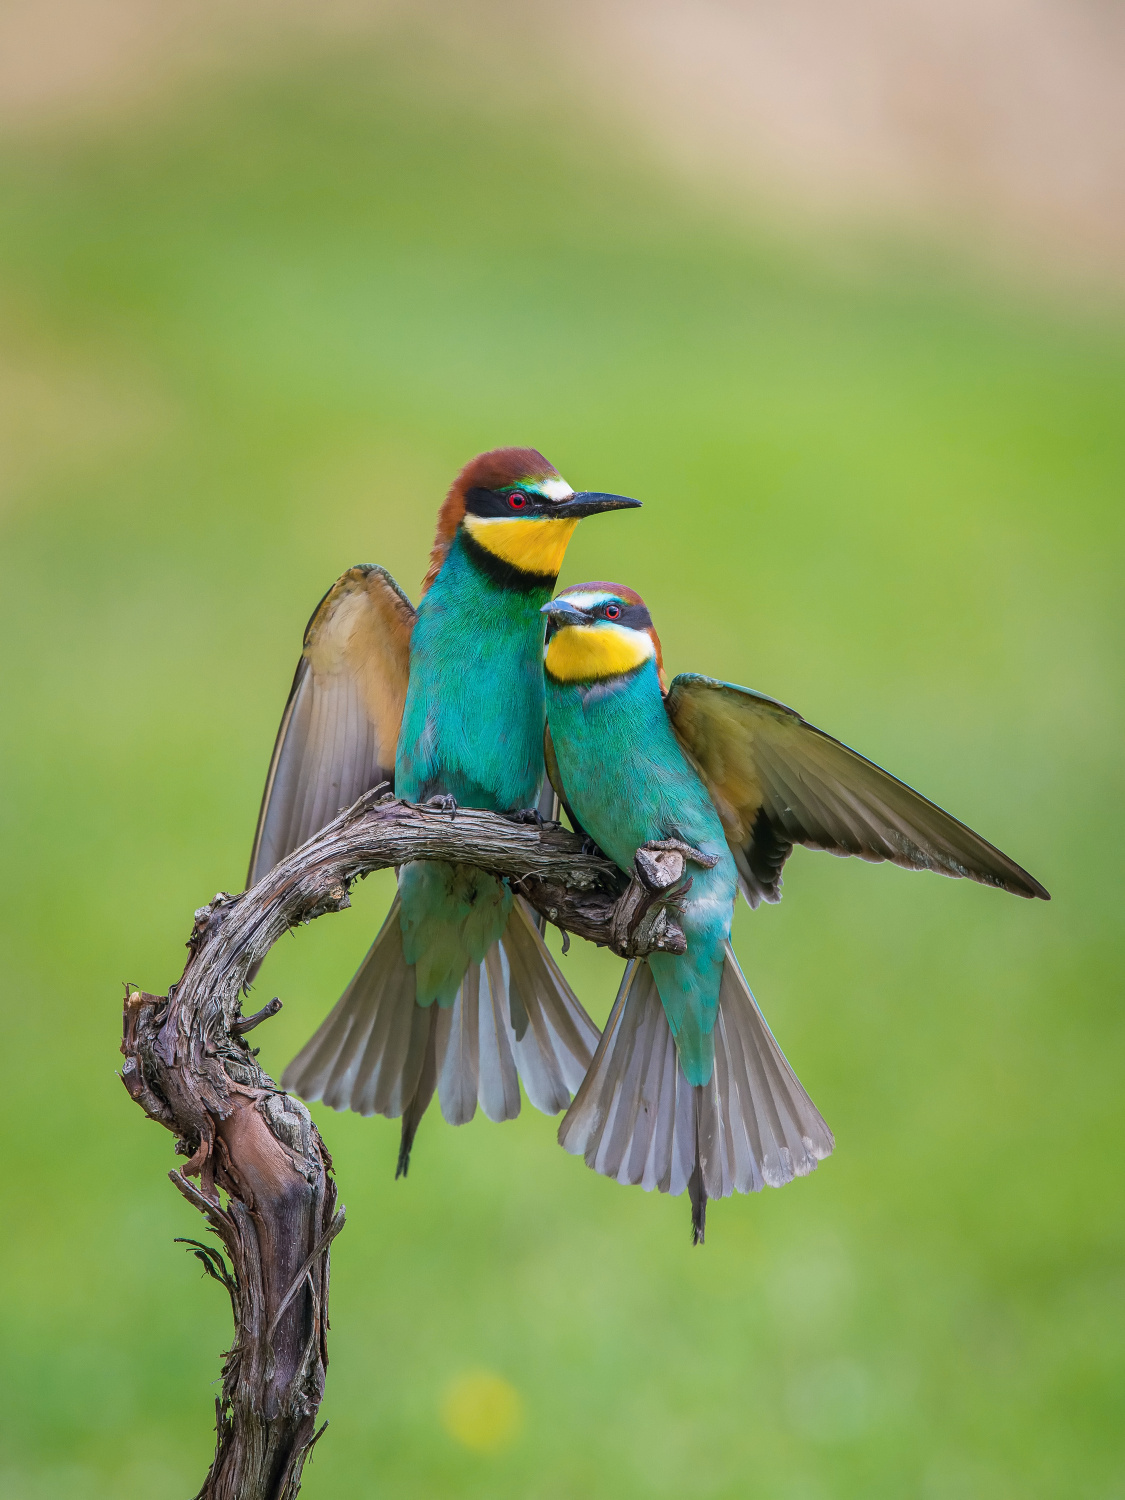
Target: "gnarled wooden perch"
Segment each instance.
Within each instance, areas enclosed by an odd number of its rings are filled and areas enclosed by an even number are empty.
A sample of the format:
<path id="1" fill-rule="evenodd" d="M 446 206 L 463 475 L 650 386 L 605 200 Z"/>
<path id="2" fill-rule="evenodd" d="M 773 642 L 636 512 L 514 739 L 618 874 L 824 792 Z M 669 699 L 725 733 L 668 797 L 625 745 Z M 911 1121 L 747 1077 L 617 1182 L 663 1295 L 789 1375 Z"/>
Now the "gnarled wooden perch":
<path id="1" fill-rule="evenodd" d="M 671 840 L 640 851 L 632 880 L 557 825 L 534 827 L 481 811 L 409 804 L 371 792 L 240 896 L 221 893 L 196 913 L 183 976 L 164 998 L 129 987 L 125 1000 L 122 1081 L 145 1113 L 175 1134 L 177 1151 L 190 1159 L 170 1179 L 219 1236 L 230 1264 L 212 1247 L 188 1240 L 211 1275 L 225 1284 L 231 1298 L 236 1334 L 223 1369 L 215 1458 L 197 1500 L 291 1500 L 298 1493 L 304 1461 L 317 1438 L 316 1417 L 324 1388 L 330 1243 L 343 1225 L 328 1155 L 307 1109 L 262 1071 L 244 1036 L 281 1007 L 276 999 L 250 1018 L 240 1014 L 246 976 L 283 933 L 320 915 L 348 907 L 351 882 L 375 870 L 426 858 L 468 864 L 504 877 L 553 924 L 629 956 L 659 949 L 682 953 L 685 941 L 678 925 L 688 861 L 707 862 L 694 851 Z"/>

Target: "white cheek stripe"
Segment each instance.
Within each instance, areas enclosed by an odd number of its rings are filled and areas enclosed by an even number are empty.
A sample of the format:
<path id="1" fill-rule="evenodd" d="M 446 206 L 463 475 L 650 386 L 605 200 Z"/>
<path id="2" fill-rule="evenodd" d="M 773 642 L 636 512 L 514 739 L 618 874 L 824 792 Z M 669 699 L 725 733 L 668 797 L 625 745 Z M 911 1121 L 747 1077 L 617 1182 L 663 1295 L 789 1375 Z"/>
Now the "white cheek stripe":
<path id="1" fill-rule="evenodd" d="M 538 490 L 549 500 L 560 502 L 571 498 L 575 492 L 565 481 L 560 478 L 541 481 L 537 486 Z"/>
<path id="2" fill-rule="evenodd" d="M 588 609 L 613 599 L 617 596 L 605 591 L 573 590 L 562 593 L 558 597 L 582 609 Z"/>

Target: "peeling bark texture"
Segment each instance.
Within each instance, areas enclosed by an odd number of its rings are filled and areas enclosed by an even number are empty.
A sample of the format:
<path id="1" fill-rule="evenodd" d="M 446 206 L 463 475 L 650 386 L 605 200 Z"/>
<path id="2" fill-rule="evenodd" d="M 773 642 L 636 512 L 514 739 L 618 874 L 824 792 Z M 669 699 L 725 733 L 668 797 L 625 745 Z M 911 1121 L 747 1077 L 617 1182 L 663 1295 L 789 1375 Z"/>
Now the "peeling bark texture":
<path id="1" fill-rule="evenodd" d="M 472 865 L 505 877 L 549 922 L 629 957 L 653 951 L 685 951 L 677 918 L 690 881 L 685 866 L 706 858 L 674 840 L 640 850 L 631 880 L 557 824 L 533 827 L 483 811 L 404 803 L 375 789 L 241 895 L 220 894 L 196 913 L 183 976 L 165 997 L 126 987 L 122 1082 L 147 1115 L 172 1132 L 187 1165 L 169 1174 L 174 1185 L 203 1216 L 225 1250 L 185 1240 L 230 1295 L 236 1335 L 224 1363 L 215 1459 L 196 1500 L 291 1500 L 299 1491 L 303 1464 L 320 1433 L 315 1426 L 327 1367 L 329 1247 L 344 1223 L 327 1152 L 304 1104 L 281 1090 L 260 1067 L 244 1036 L 281 1007 L 275 999 L 251 1017 L 240 1014 L 246 978 L 282 934 L 321 915 L 348 907 L 350 883 L 375 870 L 427 858 Z"/>

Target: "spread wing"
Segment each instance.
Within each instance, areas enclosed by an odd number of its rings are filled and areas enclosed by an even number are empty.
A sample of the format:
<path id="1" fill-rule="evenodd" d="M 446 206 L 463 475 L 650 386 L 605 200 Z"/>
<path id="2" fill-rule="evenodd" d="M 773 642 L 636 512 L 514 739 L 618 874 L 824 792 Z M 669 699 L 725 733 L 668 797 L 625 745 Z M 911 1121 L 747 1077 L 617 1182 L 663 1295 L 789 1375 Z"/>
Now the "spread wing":
<path id="1" fill-rule="evenodd" d="M 306 628 L 303 651 L 277 736 L 261 806 L 248 877 L 249 886 L 373 786 L 393 780 L 395 754 L 407 689 L 410 636 L 416 612 L 389 573 L 379 566 L 356 566 L 342 575 L 324 597 Z"/>
<path id="2" fill-rule="evenodd" d="M 908 869 L 928 869 L 993 885 L 1022 896 L 1050 899 L 1045 889 L 1012 860 L 960 822 L 869 761 L 812 726 L 783 704 L 747 689 L 695 674 L 680 674 L 672 683 L 665 702 L 676 736 L 701 773 L 719 813 L 750 905 L 780 900 L 781 870 L 795 844 L 875 861 L 887 860 Z"/>

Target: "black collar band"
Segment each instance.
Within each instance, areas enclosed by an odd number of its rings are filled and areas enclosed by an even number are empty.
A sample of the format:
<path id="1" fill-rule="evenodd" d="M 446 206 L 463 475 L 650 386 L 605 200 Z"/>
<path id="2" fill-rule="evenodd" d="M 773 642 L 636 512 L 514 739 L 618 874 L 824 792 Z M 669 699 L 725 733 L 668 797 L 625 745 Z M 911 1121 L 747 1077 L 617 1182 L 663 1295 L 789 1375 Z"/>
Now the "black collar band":
<path id="1" fill-rule="evenodd" d="M 519 568 L 501 558 L 476 541 L 465 527 L 461 527 L 459 535 L 466 555 L 473 565 L 499 587 L 516 592 L 552 592 L 556 584 L 558 575 L 532 573 Z"/>

